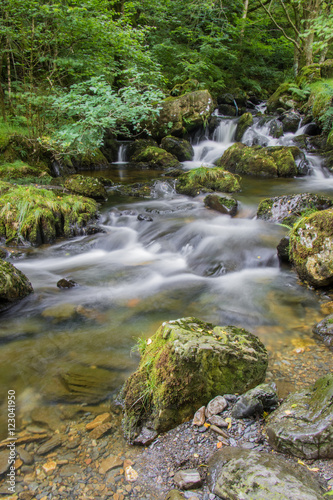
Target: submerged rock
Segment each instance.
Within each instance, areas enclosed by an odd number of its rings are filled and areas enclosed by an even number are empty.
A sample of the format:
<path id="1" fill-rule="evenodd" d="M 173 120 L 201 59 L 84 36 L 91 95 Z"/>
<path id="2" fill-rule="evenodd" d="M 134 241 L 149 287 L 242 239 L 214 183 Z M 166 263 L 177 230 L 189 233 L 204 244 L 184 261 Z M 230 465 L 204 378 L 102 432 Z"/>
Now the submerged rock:
<path id="1" fill-rule="evenodd" d="M 25 297 L 34 291 L 27 277 L 10 263 L 1 259 L 0 260 L 0 311 L 4 310 L 17 301 Z"/>
<path id="2" fill-rule="evenodd" d="M 222 197 L 216 195 L 210 194 L 205 197 L 204 202 L 205 206 L 206 206 L 221 213 L 226 214 L 232 216 L 236 216 L 238 206 L 238 202 L 232 198 Z"/>
<path id="3" fill-rule="evenodd" d="M 149 343 L 146 343 L 138 370 L 128 378 L 123 390 L 125 416 L 123 421 L 124 433 L 131 442 L 143 426 L 159 432 L 168 430 L 191 417 L 199 407 L 205 405 L 215 396 L 226 393 L 243 392 L 263 381 L 267 365 L 267 352 L 264 346 L 256 336 L 245 330 L 230 326 L 222 327 L 203 322 L 195 318 L 186 318 L 163 323 Z"/>
<path id="4" fill-rule="evenodd" d="M 310 459 L 329 458 L 333 458 L 333 414 L 332 410 L 333 392 L 333 375 L 330 374 L 320 379 L 311 387 L 299 393 L 291 394 L 282 404 L 268 419 L 266 431 L 270 444 L 278 450 L 284 452 L 300 457 Z"/>
<path id="5" fill-rule="evenodd" d="M 195 196 L 201 192 L 217 191 L 229 193 L 240 190 L 239 177 L 217 167 L 213 168 L 199 167 L 200 168 L 193 169 L 181 175 L 177 180 L 176 187 L 176 191 L 181 194 L 185 194 L 189 196 Z"/>
<path id="6" fill-rule="evenodd" d="M 301 279 L 305 280 L 315 287 L 322 287 L 331 285 L 333 282 L 333 209 L 316 212 L 308 217 L 301 218 L 299 222 L 295 224 L 290 234 L 290 257 Z"/>
<path id="7" fill-rule="evenodd" d="M 316 325 L 313 330 L 313 333 L 318 337 L 329 347 L 333 348 L 333 314 L 329 314 L 331 315 L 326 316 L 323 320 Z"/>
<path id="8" fill-rule="evenodd" d="M 167 136 L 162 139 L 161 146 L 162 148 L 176 157 L 180 162 L 185 161 L 191 161 L 194 155 L 194 151 L 192 145 L 186 140 L 171 136 Z"/>
<path id="9" fill-rule="evenodd" d="M 107 200 L 107 193 L 103 184 L 96 178 L 91 177 L 87 177 L 77 174 L 66 179 L 64 186 L 70 191 L 77 194 L 98 200 Z"/>
<path id="10" fill-rule="evenodd" d="M 267 453 L 247 450 L 242 448 L 229 447 L 215 453 L 209 463 L 208 476 L 208 483 L 211 491 L 220 498 L 227 499 L 258 500 L 321 500 L 323 492 L 317 481 L 305 467 L 289 463 L 284 458 Z"/>
<path id="11" fill-rule="evenodd" d="M 272 198 L 266 198 L 260 202 L 257 213 L 257 218 L 272 222 L 283 223 L 290 226 L 296 222 L 296 220 L 305 215 L 309 215 L 315 211 L 323 210 L 332 207 L 333 203 L 328 197 L 307 193 L 302 194 L 281 196 Z"/>
<path id="12" fill-rule="evenodd" d="M 240 419 L 258 415 L 262 415 L 264 411 L 268 412 L 274 410 L 278 405 L 278 398 L 275 386 L 268 384 L 261 384 L 242 395 L 233 408 L 231 413 L 232 417 Z"/>
<path id="13" fill-rule="evenodd" d="M 170 135 L 182 136 L 189 131 L 204 124 L 213 111 L 214 107 L 213 99 L 207 90 L 199 90 L 193 92 L 187 93 L 179 97 L 169 97 L 162 102 L 162 108 L 157 119 L 152 128 L 152 136 L 160 138 Z"/>
<path id="14" fill-rule="evenodd" d="M 254 146 L 250 147 L 240 143 L 235 143 L 225 151 L 222 157 L 217 161 L 217 165 L 233 173 L 269 177 L 292 177 L 298 174 L 304 175 L 303 166 L 297 166 L 295 159 L 302 159 L 302 153 L 296 146 L 290 147 L 279 146 L 269 147 Z"/>

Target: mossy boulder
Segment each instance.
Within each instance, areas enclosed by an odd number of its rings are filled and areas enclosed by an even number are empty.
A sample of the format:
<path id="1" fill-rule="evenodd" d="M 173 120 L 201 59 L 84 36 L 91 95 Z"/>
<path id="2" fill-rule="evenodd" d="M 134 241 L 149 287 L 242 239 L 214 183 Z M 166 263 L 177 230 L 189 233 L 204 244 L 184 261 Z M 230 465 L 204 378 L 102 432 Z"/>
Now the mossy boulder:
<path id="1" fill-rule="evenodd" d="M 325 343 L 328 347 L 333 348 L 333 314 L 331 314 L 327 316 L 313 328 L 313 333 Z"/>
<path id="2" fill-rule="evenodd" d="M 180 84 L 176 84 L 171 91 L 170 94 L 172 97 L 176 97 L 187 93 L 195 91 L 199 89 L 200 85 L 199 81 L 195 79 L 189 79 L 184 82 L 184 83 Z"/>
<path id="3" fill-rule="evenodd" d="M 98 200 L 107 200 L 107 193 L 103 184 L 97 178 L 89 177 L 85 177 L 79 174 L 68 177 L 65 182 L 64 187 L 70 191 L 77 194 Z"/>
<path id="4" fill-rule="evenodd" d="M 36 167 L 31 166 L 24 162 L 20 161 L 16 161 L 12 163 L 7 163 L 0 165 L 0 178 L 6 181 L 21 184 L 35 183 L 40 184 L 50 184 L 53 178 L 49 175 L 49 171 L 42 170 Z"/>
<path id="5" fill-rule="evenodd" d="M 237 392 L 242 393 L 262 382 L 267 368 L 267 352 L 264 346 L 256 336 L 246 330 L 230 326 L 222 327 L 203 322 L 195 318 L 183 318 L 178 320 L 165 322 L 142 348 L 142 356 L 138 369 L 127 381 L 123 390 L 124 408 L 125 412 L 123 426 L 126 437 L 132 441 L 143 426 L 159 432 L 168 430 L 191 417 L 197 409 L 206 404 L 217 395 Z"/>
<path id="6" fill-rule="evenodd" d="M 257 218 L 272 222 L 284 223 L 291 226 L 300 218 L 304 216 L 320 210 L 325 210 L 333 206 L 333 201 L 326 197 L 308 193 L 304 193 L 290 196 L 289 195 L 265 199 L 260 202 L 257 213 Z"/>
<path id="7" fill-rule="evenodd" d="M 127 148 L 127 152 L 129 160 L 133 160 L 136 156 L 147 148 L 152 147 L 158 147 L 158 146 L 157 142 L 153 139 L 149 138 L 150 139 L 138 139 L 130 143 L 129 144 Z"/>
<path id="8" fill-rule="evenodd" d="M 249 127 L 253 125 L 253 115 L 249 112 L 247 112 L 242 115 L 239 119 L 237 126 L 235 135 L 235 139 L 238 143 L 242 138 L 244 134 Z"/>
<path id="9" fill-rule="evenodd" d="M 163 170 L 171 168 L 176 168 L 180 167 L 179 161 L 170 153 L 159 147 L 149 146 L 148 147 L 131 156 L 131 161 L 135 162 L 138 168 L 143 168 L 159 170 Z"/>
<path id="10" fill-rule="evenodd" d="M 208 484 L 211 492 L 221 499 L 236 500 L 317 500 L 323 499 L 323 491 L 316 479 L 304 466 L 291 463 L 282 457 L 277 456 L 270 453 L 244 449 L 240 447 L 226 447 L 213 455 L 208 464 Z"/>
<path id="11" fill-rule="evenodd" d="M 4 187 L 3 193 L 0 198 L 0 235 L 6 239 L 6 243 L 14 243 L 18 244 L 28 242 L 36 246 L 45 243 L 52 243 L 56 238 L 61 236 L 70 237 L 84 233 L 84 228 L 92 219 L 96 218 L 98 206 L 94 200 L 80 196 L 64 194 L 59 190 L 40 189 L 33 186 L 13 186 L 9 184 L 9 188 Z"/>
<path id="12" fill-rule="evenodd" d="M 158 117 L 151 129 L 152 134 L 154 138 L 162 138 L 168 135 L 183 136 L 186 132 L 194 129 L 204 124 L 214 110 L 213 100 L 210 94 L 207 90 L 200 90 L 188 93 L 178 97 L 169 97 L 162 102 L 162 108 Z"/>
<path id="13" fill-rule="evenodd" d="M 200 167 L 196 169 L 193 169 L 179 176 L 176 183 L 176 191 L 181 194 L 185 194 L 189 196 L 195 196 L 201 192 L 207 192 L 216 191 L 228 193 L 234 192 L 240 190 L 239 177 L 217 167 L 213 168 L 204 167 Z"/>
<path id="14" fill-rule="evenodd" d="M 0 311 L 4 310 L 17 301 L 27 296 L 34 291 L 27 277 L 10 263 L 1 259 L 0 260 Z"/>
<path id="15" fill-rule="evenodd" d="M 110 191 L 109 196 L 115 195 L 119 195 L 128 197 L 141 198 L 152 198 L 152 189 L 154 185 L 154 181 L 149 182 L 141 183 L 125 184 L 117 185 Z"/>
<path id="16" fill-rule="evenodd" d="M 247 146 L 241 143 L 235 143 L 225 151 L 222 157 L 216 162 L 218 166 L 236 174 L 244 174 L 253 176 L 270 177 L 292 177 L 303 172 L 302 165 L 297 165 L 295 159 L 302 156 L 301 151 L 296 147 L 286 147 L 280 146 L 270 147 L 252 146 L 254 147 Z"/>
<path id="17" fill-rule="evenodd" d="M 205 206 L 206 206 L 221 213 L 226 214 L 232 216 L 236 216 L 238 206 L 238 202 L 232 198 L 222 197 L 214 194 L 210 194 L 205 197 L 204 202 Z"/>
<path id="18" fill-rule="evenodd" d="M 295 456 L 308 459 L 333 458 L 333 414 L 332 410 L 333 392 L 333 375 L 330 374 L 317 380 L 315 384 L 309 388 L 299 393 L 291 394 L 276 411 L 271 414 L 267 422 L 266 432 L 270 443 L 273 447 L 282 452 L 289 453 Z"/>
<path id="19" fill-rule="evenodd" d="M 267 103 L 267 110 L 270 114 L 276 111 L 280 108 L 287 110 L 297 107 L 297 100 L 294 98 L 292 89 L 295 88 L 295 84 L 283 83 L 278 88 L 268 100 Z"/>
<path id="20" fill-rule="evenodd" d="M 161 148 L 162 148 L 176 157 L 180 162 L 185 161 L 191 161 L 194 155 L 194 151 L 192 146 L 187 140 L 178 138 L 172 136 L 168 136 L 163 138 L 161 144 Z"/>
<path id="21" fill-rule="evenodd" d="M 107 169 L 109 166 L 109 162 L 100 149 L 96 149 L 83 155 L 79 155 L 71 158 L 71 160 L 76 170 L 96 170 Z"/>
<path id="22" fill-rule="evenodd" d="M 315 287 L 323 287 L 333 285 L 333 209 L 329 209 L 316 212 L 311 215 L 301 218 L 299 222 L 295 224 L 290 234 L 290 258 L 295 267 L 300 278 L 306 281 Z"/>
<path id="23" fill-rule="evenodd" d="M 290 132 L 294 133 L 298 130 L 300 122 L 301 122 L 301 115 L 297 112 L 294 111 L 285 112 L 281 120 L 282 122 L 283 130 L 286 134 L 286 132 Z"/>

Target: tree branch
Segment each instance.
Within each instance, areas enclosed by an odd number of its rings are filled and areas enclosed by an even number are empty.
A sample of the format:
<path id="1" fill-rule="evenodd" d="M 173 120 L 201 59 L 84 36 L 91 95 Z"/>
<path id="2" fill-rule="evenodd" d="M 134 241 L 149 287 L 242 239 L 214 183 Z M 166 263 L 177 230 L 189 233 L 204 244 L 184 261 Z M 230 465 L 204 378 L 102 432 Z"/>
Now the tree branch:
<path id="1" fill-rule="evenodd" d="M 281 4 L 289 22 L 296 34 L 296 35 L 300 36 L 300 33 L 293 22 L 285 5 L 283 1 L 284 0 L 280 0 L 280 4 Z"/>
<path id="2" fill-rule="evenodd" d="M 297 49 L 300 49 L 300 46 L 298 42 L 287 35 L 284 29 L 279 25 L 278 24 L 272 15 L 266 7 L 262 2 L 263 1 L 259 0 L 260 3 L 263 8 L 277 28 L 283 33 L 283 36 L 297 47 Z"/>

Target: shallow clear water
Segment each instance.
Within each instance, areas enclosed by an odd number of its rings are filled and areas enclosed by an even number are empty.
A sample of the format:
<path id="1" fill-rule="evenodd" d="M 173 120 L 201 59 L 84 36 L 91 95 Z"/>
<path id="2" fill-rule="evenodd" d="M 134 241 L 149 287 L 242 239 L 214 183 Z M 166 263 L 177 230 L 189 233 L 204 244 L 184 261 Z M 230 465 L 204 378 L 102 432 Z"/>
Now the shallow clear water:
<path id="1" fill-rule="evenodd" d="M 321 295 L 300 284 L 295 273 L 290 268 L 279 266 L 275 247 L 288 230 L 284 227 L 254 219 L 259 201 L 265 197 L 309 191 L 331 194 L 333 186 L 333 178 L 323 169 L 318 158 L 313 157 L 313 175 L 296 179 L 243 179 L 241 192 L 234 195 L 241 205 L 236 218 L 218 214 L 204 207 L 202 195 L 194 199 L 175 194 L 172 181 L 157 181 L 153 200 L 110 199 L 102 208 L 100 223 L 106 233 L 60 241 L 53 245 L 13 253 L 13 263 L 28 276 L 36 292 L 0 317 L 0 393 L 3 398 L 9 389 L 16 389 L 23 414 L 35 406 L 61 401 L 60 378 L 73 367 L 102 368 L 112 375 L 108 393 L 116 392 L 127 377 L 137 366 L 138 356 L 131 351 L 138 337 L 150 337 L 163 321 L 188 316 L 195 316 L 214 323 L 238 325 L 257 333 L 272 354 L 303 341 L 312 343 L 312 326 L 324 316 L 320 310 Z M 224 120 L 212 139 L 203 139 L 195 147 L 195 161 L 184 163 L 184 168 L 193 168 L 203 163 L 210 165 L 231 143 L 235 129 L 235 120 Z M 126 163 L 112 166 L 110 174 L 131 181 L 161 174 L 129 171 Z M 63 276 L 75 280 L 79 286 L 68 290 L 59 290 L 55 285 Z M 137 214 L 150 215 L 154 221 L 138 221 Z"/>

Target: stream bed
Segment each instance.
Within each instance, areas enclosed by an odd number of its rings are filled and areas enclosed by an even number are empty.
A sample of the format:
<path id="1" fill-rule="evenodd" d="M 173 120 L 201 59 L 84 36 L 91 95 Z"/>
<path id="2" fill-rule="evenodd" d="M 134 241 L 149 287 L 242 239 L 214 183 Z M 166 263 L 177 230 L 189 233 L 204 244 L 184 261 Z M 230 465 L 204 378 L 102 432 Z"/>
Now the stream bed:
<path id="1" fill-rule="evenodd" d="M 291 179 L 274 179 L 242 178 L 241 192 L 233 194 L 239 203 L 239 211 L 234 219 L 205 208 L 202 195 L 192 198 L 176 194 L 172 181 L 162 177 L 160 172 L 133 171 L 124 160 L 112 165 L 109 171 L 91 172 L 92 176 L 108 176 L 115 182 L 133 182 L 156 179 L 151 199 L 133 199 L 116 196 L 111 188 L 108 201 L 101 207 L 100 225 L 104 232 L 42 246 L 38 248 L 12 249 L 12 263 L 27 275 L 36 292 L 2 315 L 0 321 L 0 383 L 1 399 L 6 399 L 8 390 L 16 390 L 19 415 L 22 422 L 28 422 L 32 411 L 45 406 L 65 403 L 84 407 L 98 403 L 106 396 L 115 396 L 126 378 L 135 370 L 139 358 L 134 348 L 139 338 L 149 338 L 163 321 L 192 316 L 220 325 L 235 325 L 248 329 L 260 337 L 270 353 L 267 380 L 275 380 L 281 397 L 333 370 L 332 353 L 312 335 L 312 327 L 333 310 L 330 304 L 332 297 L 326 292 L 313 290 L 300 283 L 295 272 L 288 266 L 280 265 L 276 251 L 277 244 L 288 231 L 286 227 L 255 219 L 258 202 L 267 197 L 304 192 L 332 195 L 333 178 L 322 166 L 320 158 L 308 154 L 312 175 Z M 184 170 L 214 163 L 233 142 L 236 119 L 222 119 L 211 138 L 203 136 L 194 138 L 195 157 L 192 162 L 184 162 Z M 255 123 L 242 140 L 247 144 L 276 145 L 279 141 L 268 136 L 268 128 Z M 57 289 L 56 283 L 63 277 L 74 280 L 79 286 L 66 290 Z M 287 134 L 280 139 L 283 145 L 292 144 L 294 134 Z M 85 379 L 94 379 L 90 392 L 84 390 Z M 0 434 L 6 438 L 6 423 L 0 420 Z"/>

